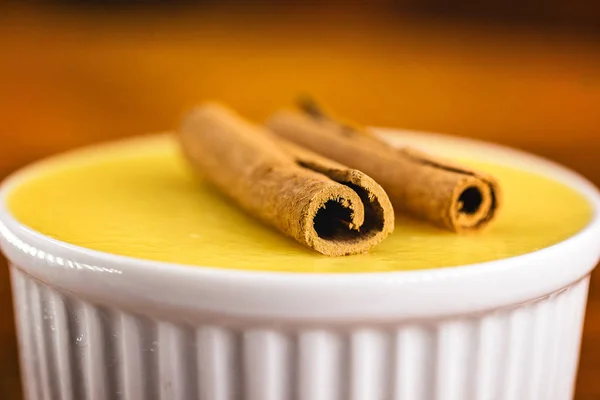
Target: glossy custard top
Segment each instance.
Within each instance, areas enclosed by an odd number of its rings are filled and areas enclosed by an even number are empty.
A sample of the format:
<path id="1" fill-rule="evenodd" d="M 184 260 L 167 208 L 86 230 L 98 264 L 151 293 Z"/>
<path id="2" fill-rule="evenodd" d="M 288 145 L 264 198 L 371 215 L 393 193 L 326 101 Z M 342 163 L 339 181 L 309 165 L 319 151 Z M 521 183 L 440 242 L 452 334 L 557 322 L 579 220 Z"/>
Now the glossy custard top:
<path id="1" fill-rule="evenodd" d="M 557 243 L 575 234 L 589 223 L 593 214 L 592 207 L 583 196 L 566 185 L 541 175 L 489 162 L 459 159 L 464 163 L 493 174 L 498 178 L 503 190 L 503 203 L 497 220 L 489 230 L 479 234 L 458 235 L 403 216 L 397 216 L 395 232 L 368 254 L 336 258 L 330 258 L 307 249 L 246 214 L 210 186 L 193 175 L 181 157 L 173 140 L 167 136 L 151 136 L 76 151 L 43 161 L 30 169 L 28 178 L 13 189 L 8 197 L 9 211 L 23 224 L 45 235 L 74 245 L 109 253 L 152 260 L 229 269 L 321 273 L 362 272 L 414 270 L 456 266 L 506 258 L 534 251 Z"/>

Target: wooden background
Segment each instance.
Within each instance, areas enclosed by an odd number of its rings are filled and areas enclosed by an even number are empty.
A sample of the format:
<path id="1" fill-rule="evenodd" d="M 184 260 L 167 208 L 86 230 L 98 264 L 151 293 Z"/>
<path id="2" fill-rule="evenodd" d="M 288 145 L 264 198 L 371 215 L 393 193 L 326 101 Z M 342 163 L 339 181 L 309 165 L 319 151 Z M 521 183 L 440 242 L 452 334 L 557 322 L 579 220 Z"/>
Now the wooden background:
<path id="1" fill-rule="evenodd" d="M 67 12 L 36 7 L 0 7 L 0 177 L 40 157 L 68 149 L 115 138 L 174 128 L 180 115 L 195 102 L 208 98 L 222 99 L 248 116 L 259 120 L 300 93 L 314 93 L 342 113 L 364 123 L 445 132 L 503 143 L 546 156 L 570 166 L 600 185 L 600 169 L 596 161 L 600 152 L 600 40 L 595 36 L 523 25 L 478 24 L 386 13 L 367 12 L 339 5 L 332 8 L 281 10 L 225 9 L 212 6 L 184 12 L 136 13 Z M 596 288 L 599 278 L 593 280 L 586 322 L 576 399 L 600 399 L 600 293 Z M 7 269 L 0 266 L 0 399 L 20 399 L 16 348 Z"/>

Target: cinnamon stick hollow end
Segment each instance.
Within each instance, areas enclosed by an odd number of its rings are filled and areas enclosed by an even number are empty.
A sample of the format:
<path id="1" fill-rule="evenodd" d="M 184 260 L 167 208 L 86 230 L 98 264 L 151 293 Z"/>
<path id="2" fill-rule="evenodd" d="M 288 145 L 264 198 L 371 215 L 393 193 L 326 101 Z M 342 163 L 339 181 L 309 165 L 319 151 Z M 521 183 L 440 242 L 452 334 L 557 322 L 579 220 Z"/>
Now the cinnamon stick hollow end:
<path id="1" fill-rule="evenodd" d="M 457 232 L 479 231 L 490 225 L 497 213 L 500 203 L 500 188 L 496 180 L 488 175 L 410 148 L 396 148 L 380 139 L 368 130 L 331 117 L 311 104 L 309 108 L 305 107 L 298 110 L 282 110 L 272 115 L 265 124 L 278 136 L 323 156 L 364 172 L 377 181 L 387 193 L 396 210 L 430 222 L 444 228 Z"/>
<path id="2" fill-rule="evenodd" d="M 315 172 L 328 178 L 336 184 L 331 191 L 323 192 L 324 196 L 315 196 L 313 204 L 307 210 L 307 223 L 304 229 L 308 245 L 324 254 L 335 255 L 341 255 L 363 253 L 380 242 L 394 230 L 394 212 L 390 201 L 384 190 L 372 179 L 360 171 L 351 169 L 285 141 L 279 141 L 280 145 L 294 160 L 296 164 L 309 171 Z M 346 196 L 341 196 L 342 190 L 341 185 Z"/>
<path id="3" fill-rule="evenodd" d="M 500 197 L 501 191 L 497 180 L 490 175 L 470 169 L 449 161 L 441 159 L 411 148 L 405 148 L 398 151 L 408 160 L 417 165 L 422 174 L 420 178 L 424 187 L 423 191 L 412 189 L 411 195 L 406 198 L 406 207 L 415 210 L 415 214 L 424 219 L 430 220 L 457 232 L 466 232 L 484 230 L 495 217 L 500 205 Z"/>
<path id="4" fill-rule="evenodd" d="M 455 192 L 452 198 L 452 206 L 450 209 L 450 215 L 449 224 L 458 232 L 484 229 L 494 218 L 499 206 L 499 192 L 497 183 L 492 177 L 468 176 L 455 188 Z"/>
<path id="5" fill-rule="evenodd" d="M 195 109 L 184 119 L 177 136 L 183 152 L 192 168 L 247 212 L 304 245 L 326 255 L 339 256 L 366 252 L 392 232 L 394 225 L 394 215 L 390 201 L 381 187 L 362 172 L 356 171 L 283 141 L 264 128 L 250 123 L 225 107 L 215 104 L 206 104 Z"/>

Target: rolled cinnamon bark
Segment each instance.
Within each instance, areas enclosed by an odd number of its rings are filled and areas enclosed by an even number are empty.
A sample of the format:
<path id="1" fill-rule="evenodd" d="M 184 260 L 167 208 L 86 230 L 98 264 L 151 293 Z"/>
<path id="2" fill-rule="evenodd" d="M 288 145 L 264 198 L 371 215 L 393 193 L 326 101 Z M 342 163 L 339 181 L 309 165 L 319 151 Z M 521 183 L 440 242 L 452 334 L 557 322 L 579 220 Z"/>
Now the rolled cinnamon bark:
<path id="1" fill-rule="evenodd" d="M 462 232 L 479 230 L 487 226 L 495 217 L 499 207 L 500 189 L 496 180 L 490 175 L 469 169 L 452 162 L 440 159 L 410 148 L 396 148 L 382 141 L 365 129 L 329 116 L 312 102 L 302 102 L 299 110 L 283 110 L 270 117 L 266 124 L 277 135 L 298 145 L 348 166 L 362 171 L 377 181 L 386 191 L 396 210 L 402 211 L 456 232 Z"/>
<path id="2" fill-rule="evenodd" d="M 339 256 L 366 252 L 392 232 L 394 227 L 394 214 L 390 201 L 383 189 L 374 181 L 362 172 L 350 169 L 278 138 L 265 128 L 249 123 L 225 107 L 215 104 L 206 104 L 195 109 L 185 118 L 177 134 L 184 154 L 195 171 L 201 174 L 225 194 L 252 215 L 273 226 L 299 242 L 325 255 Z"/>

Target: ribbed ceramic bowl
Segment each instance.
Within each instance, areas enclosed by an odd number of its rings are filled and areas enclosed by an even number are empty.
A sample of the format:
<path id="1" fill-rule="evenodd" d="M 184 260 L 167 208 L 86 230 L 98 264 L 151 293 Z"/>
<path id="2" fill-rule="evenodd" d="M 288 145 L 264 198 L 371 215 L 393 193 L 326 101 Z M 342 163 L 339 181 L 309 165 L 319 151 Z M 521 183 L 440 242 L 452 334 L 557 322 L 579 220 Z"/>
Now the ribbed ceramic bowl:
<path id="1" fill-rule="evenodd" d="M 19 224 L 2 204 L 0 211 L 1 246 L 10 262 L 26 399 L 103 400 L 107 399 L 146 400 L 344 400 L 564 400 L 572 398 L 590 273 L 600 256 L 600 196 L 594 187 L 580 176 L 550 162 L 506 148 L 438 135 L 379 131 L 391 140 L 429 148 L 452 147 L 457 155 L 476 153 L 489 159 L 509 160 L 511 165 L 541 172 L 578 190 L 592 203 L 595 211 L 592 222 L 575 236 L 551 247 L 509 259 L 461 267 L 408 272 L 349 274 L 300 274 L 251 272 L 167 264 L 100 253 L 53 240 Z M 2 203 L 10 189 L 31 175 L 26 169 L 9 179 L 2 188 Z"/>

